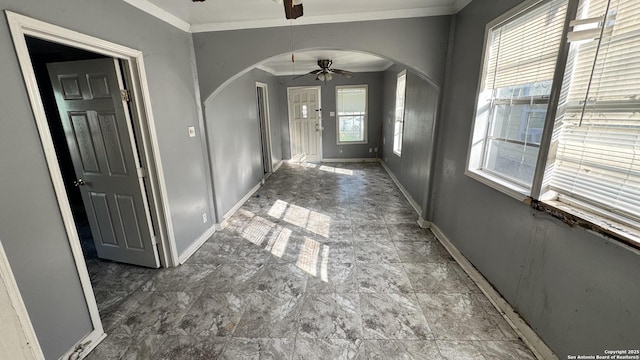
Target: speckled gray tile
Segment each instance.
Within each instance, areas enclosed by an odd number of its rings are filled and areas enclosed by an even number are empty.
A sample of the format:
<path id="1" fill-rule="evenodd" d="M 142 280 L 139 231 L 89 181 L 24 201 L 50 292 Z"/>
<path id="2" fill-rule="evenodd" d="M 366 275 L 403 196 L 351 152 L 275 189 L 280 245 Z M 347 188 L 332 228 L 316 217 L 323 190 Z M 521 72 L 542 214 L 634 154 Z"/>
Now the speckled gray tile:
<path id="1" fill-rule="evenodd" d="M 400 209 L 396 210 L 388 209 L 383 211 L 383 219 L 387 225 L 394 224 L 415 224 L 418 219 L 418 215 L 415 210 L 411 209 Z"/>
<path id="2" fill-rule="evenodd" d="M 117 359 L 122 355 L 123 360 L 148 359 L 439 359 L 438 350 L 449 359 L 531 359 L 529 353 L 506 323 L 457 264 L 447 255 L 432 234 L 416 225 L 416 213 L 379 164 L 350 163 L 346 164 L 284 164 L 248 202 L 230 218 L 227 228 L 217 232 L 182 267 L 159 270 L 147 269 L 97 260 L 88 260 L 90 274 L 102 311 L 103 326 L 110 335 L 90 359 Z M 495 338 L 515 341 L 440 341 L 434 347 L 433 334 L 446 338 Z M 435 323 L 433 333 L 429 326 L 429 318 Z M 485 323 L 494 323 L 494 327 L 485 328 Z M 416 295 L 416 289 L 426 293 Z M 456 315 L 461 320 L 452 323 Z"/>
<path id="3" fill-rule="evenodd" d="M 372 360 L 438 360 L 442 359 L 435 341 L 427 340 L 364 340 L 367 359 Z"/>
<path id="4" fill-rule="evenodd" d="M 136 309 L 132 311 L 117 325 L 113 327 L 112 334 L 125 334 L 134 337 L 138 337 L 144 335 L 167 335 L 178 334 L 178 330 L 177 326 L 182 318 L 191 307 L 200 293 L 174 292 L 154 292 L 147 297 Z"/>
<path id="5" fill-rule="evenodd" d="M 354 224 L 353 229 L 354 237 L 354 241 L 381 241 L 386 242 L 390 241 L 389 233 L 386 225 L 382 222 L 378 223 Z"/>
<path id="6" fill-rule="evenodd" d="M 351 292 L 357 291 L 359 286 L 358 283 L 356 267 L 355 263 L 350 263 L 346 262 L 333 264 L 329 262 L 326 267 L 321 264 L 319 273 L 314 276 L 309 276 L 307 279 L 306 293 Z"/>
<path id="7" fill-rule="evenodd" d="M 117 305 L 112 311 L 105 315 L 100 315 L 105 332 L 110 333 L 112 328 L 117 325 L 130 314 L 136 310 L 147 298 L 153 294 L 152 292 L 136 291 L 130 295 Z"/>
<path id="8" fill-rule="evenodd" d="M 295 348 L 294 360 L 364 360 L 366 359 L 364 346 L 362 340 L 330 339 L 315 339 L 299 337 L 296 341 Z"/>
<path id="9" fill-rule="evenodd" d="M 302 303 L 298 320 L 298 336 L 312 338 L 325 338 L 358 339 L 362 338 L 362 324 L 360 314 L 360 301 L 358 293 L 319 293 L 317 294 L 306 294 Z"/>
<path id="10" fill-rule="evenodd" d="M 242 263 L 238 262 L 236 263 L 222 264 L 211 273 L 208 276 L 203 282 L 206 289 L 214 289 L 220 293 L 229 292 L 247 292 L 256 291 L 250 285 L 251 283 L 259 274 L 264 268 L 265 264 L 261 263 L 257 264 L 249 263 Z"/>
<path id="11" fill-rule="evenodd" d="M 363 292 L 388 293 L 405 293 L 414 291 L 401 263 L 357 263 L 358 291 Z"/>
<path id="12" fill-rule="evenodd" d="M 440 262 L 453 261 L 453 259 L 442 245 L 434 241 L 396 241 L 395 246 L 401 262 L 412 263 L 435 262 Z"/>
<path id="13" fill-rule="evenodd" d="M 457 264 L 447 263 L 403 263 L 406 272 L 416 292 L 433 293 L 469 293 L 471 291 L 461 276 L 454 268 Z"/>
<path id="14" fill-rule="evenodd" d="M 259 338 L 284 338 L 293 337 L 296 333 L 296 319 L 298 318 L 302 301 L 302 295 L 295 296 L 289 295 L 281 295 L 277 296 L 269 293 L 247 293 L 246 296 L 247 306 L 243 314 L 241 319 L 234 332 L 234 337 Z"/>
<path id="15" fill-rule="evenodd" d="M 227 339 L 218 337 L 212 337 L 208 336 L 204 337 L 182 336 L 168 336 L 163 339 L 163 343 L 158 351 L 154 355 L 153 359 L 162 360 L 204 360 L 215 359 L 220 357 L 225 346 Z"/>
<path id="16" fill-rule="evenodd" d="M 89 360 L 119 360 L 127 350 L 133 341 L 132 337 L 125 335 L 109 335 L 84 359 Z"/>
<path id="17" fill-rule="evenodd" d="M 534 360 L 536 359 L 528 348 L 520 341 L 437 341 L 437 345 L 444 360 L 511 360 L 515 359 L 522 360 Z"/>
<path id="18" fill-rule="evenodd" d="M 245 299 L 243 295 L 230 293 L 220 293 L 215 289 L 208 289 L 199 297 L 178 324 L 176 331 L 181 334 L 188 335 L 215 336 L 227 336 L 232 334 L 241 317 L 245 307 Z"/>
<path id="19" fill-rule="evenodd" d="M 236 239 L 225 237 L 217 241 L 208 241 L 199 249 L 192 256 L 187 262 L 187 264 L 214 264 L 231 262 L 236 260 L 234 256 L 235 251 L 239 243 Z"/>
<path id="20" fill-rule="evenodd" d="M 403 339 L 426 340 L 433 339 L 433 336 L 416 298 L 414 294 L 361 294 L 361 299 L 362 319 L 365 339 Z"/>
<path id="21" fill-rule="evenodd" d="M 385 242 L 379 241 L 373 242 L 356 242 L 354 246 L 355 248 L 356 260 L 359 262 L 369 262 L 373 263 L 388 262 L 399 263 L 400 259 L 393 242 L 389 241 Z"/>
<path id="22" fill-rule="evenodd" d="M 436 339 L 441 340 L 506 340 L 505 335 L 497 325 L 494 320 L 485 310 L 478 298 L 483 295 L 469 294 L 430 294 L 418 293 L 416 295 Z"/>
<path id="23" fill-rule="evenodd" d="M 215 269 L 219 267 L 219 264 L 200 264 L 188 265 L 186 264 L 179 267 L 159 270 L 155 276 L 142 286 L 142 291 L 195 291 L 202 290 L 202 281 L 210 275 Z"/>
<path id="24" fill-rule="evenodd" d="M 278 294 L 298 296 L 303 293 L 306 285 L 307 273 L 301 269 L 296 264 L 290 263 L 275 263 L 273 262 L 266 265 L 262 271 L 247 284 L 248 288 L 259 292 L 267 292 L 273 294 Z"/>
<path id="25" fill-rule="evenodd" d="M 144 360 L 155 359 L 157 354 L 161 349 L 163 344 L 166 340 L 167 336 L 151 335 L 147 335 L 136 339 L 131 344 L 122 357 L 121 360 Z"/>
<path id="26" fill-rule="evenodd" d="M 428 234 L 426 230 L 421 228 L 415 223 L 405 223 L 401 224 L 391 224 L 387 225 L 390 236 L 393 241 L 426 241 L 433 240 L 433 237 Z"/>
<path id="27" fill-rule="evenodd" d="M 295 342 L 293 339 L 281 338 L 233 338 L 229 340 L 223 353 L 220 359 L 237 360 L 248 360 L 252 359 L 257 360 L 284 360 L 291 359 Z"/>

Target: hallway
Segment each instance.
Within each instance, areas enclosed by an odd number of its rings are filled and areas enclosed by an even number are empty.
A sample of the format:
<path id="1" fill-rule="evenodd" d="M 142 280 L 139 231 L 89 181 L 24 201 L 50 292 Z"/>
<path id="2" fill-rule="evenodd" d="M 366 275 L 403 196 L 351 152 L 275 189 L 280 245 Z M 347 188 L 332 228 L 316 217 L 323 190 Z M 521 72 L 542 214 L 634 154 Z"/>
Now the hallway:
<path id="1" fill-rule="evenodd" d="M 533 355 L 475 285 L 428 230 L 421 229 L 415 222 L 417 215 L 381 166 L 376 163 L 339 164 L 286 164 L 268 179 L 265 185 L 237 211 L 223 231 L 219 231 L 183 265 L 177 268 L 160 270 L 110 311 L 103 321 L 107 337 L 87 359 L 456 359 L 534 359 Z"/>

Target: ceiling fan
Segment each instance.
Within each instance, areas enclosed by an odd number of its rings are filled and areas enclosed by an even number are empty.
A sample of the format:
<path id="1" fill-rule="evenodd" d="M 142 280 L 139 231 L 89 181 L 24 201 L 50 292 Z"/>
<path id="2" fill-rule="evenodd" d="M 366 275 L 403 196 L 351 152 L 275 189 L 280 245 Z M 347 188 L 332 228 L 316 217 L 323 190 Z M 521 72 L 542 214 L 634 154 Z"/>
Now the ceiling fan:
<path id="1" fill-rule="evenodd" d="M 332 60 L 326 59 L 322 59 L 317 61 L 317 65 L 321 68 L 316 70 L 309 72 L 305 74 L 294 77 L 294 80 L 304 76 L 311 75 L 316 75 L 316 80 L 323 81 L 329 81 L 333 78 L 333 74 L 338 74 L 346 77 L 347 78 L 353 78 L 353 73 L 349 71 L 339 69 L 331 68 Z"/>

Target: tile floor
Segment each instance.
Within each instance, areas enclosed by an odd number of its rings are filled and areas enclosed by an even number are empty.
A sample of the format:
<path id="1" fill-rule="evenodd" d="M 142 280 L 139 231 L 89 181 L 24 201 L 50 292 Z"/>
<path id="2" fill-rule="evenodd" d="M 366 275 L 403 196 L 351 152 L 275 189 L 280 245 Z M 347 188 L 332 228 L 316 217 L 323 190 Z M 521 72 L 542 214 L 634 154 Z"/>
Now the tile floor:
<path id="1" fill-rule="evenodd" d="M 230 220 L 226 229 L 218 232 L 184 265 L 174 269 L 150 270 L 107 262 L 90 262 L 107 336 L 87 359 L 473 359 L 534 359 L 532 354 L 430 232 L 416 226 L 416 214 L 379 164 L 285 164 Z"/>

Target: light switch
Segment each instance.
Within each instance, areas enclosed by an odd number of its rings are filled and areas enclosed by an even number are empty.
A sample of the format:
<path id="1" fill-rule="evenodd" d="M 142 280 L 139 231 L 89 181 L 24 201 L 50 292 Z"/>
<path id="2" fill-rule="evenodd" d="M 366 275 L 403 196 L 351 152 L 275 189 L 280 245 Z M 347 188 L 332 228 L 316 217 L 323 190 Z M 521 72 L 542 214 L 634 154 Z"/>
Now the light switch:
<path id="1" fill-rule="evenodd" d="M 196 131 L 194 126 L 190 126 L 189 128 L 188 126 L 188 131 L 189 137 L 195 137 L 196 135 Z"/>
<path id="2" fill-rule="evenodd" d="M 330 112 L 330 117 L 335 117 L 335 112 L 331 111 L 333 112 Z"/>

